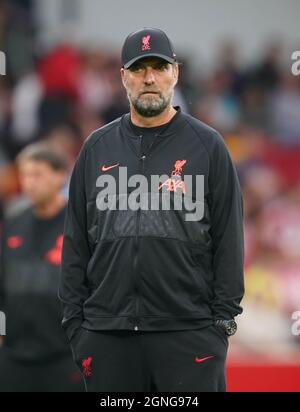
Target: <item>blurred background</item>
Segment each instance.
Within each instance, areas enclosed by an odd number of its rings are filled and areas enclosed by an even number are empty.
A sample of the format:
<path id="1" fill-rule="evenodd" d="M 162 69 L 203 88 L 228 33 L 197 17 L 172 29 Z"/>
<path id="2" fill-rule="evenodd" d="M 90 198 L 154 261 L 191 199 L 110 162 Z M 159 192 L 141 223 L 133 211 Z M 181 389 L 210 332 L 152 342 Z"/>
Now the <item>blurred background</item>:
<path id="1" fill-rule="evenodd" d="M 238 319 L 239 331 L 231 340 L 228 363 L 228 391 L 275 390 L 300 391 L 300 327 L 296 328 L 293 313 L 300 310 L 300 76 L 291 74 L 292 52 L 300 49 L 300 32 L 299 27 L 300 5 L 299 0 L 205 1 L 189 0 L 178 4 L 170 0 L 145 2 L 130 0 L 123 2 L 115 0 L 0 0 L 0 50 L 6 53 L 6 76 L 0 76 L 0 199 L 1 219 L 24 205 L 14 160 L 21 149 L 33 142 L 44 141 L 66 156 L 70 173 L 82 143 L 92 131 L 128 111 L 128 104 L 120 79 L 120 49 L 127 34 L 142 27 L 152 26 L 164 29 L 173 41 L 181 66 L 181 76 L 174 100 L 174 104 L 220 131 L 224 138 L 237 168 L 244 196 L 245 228 L 245 270 L 246 294 L 243 301 L 244 313 Z"/>

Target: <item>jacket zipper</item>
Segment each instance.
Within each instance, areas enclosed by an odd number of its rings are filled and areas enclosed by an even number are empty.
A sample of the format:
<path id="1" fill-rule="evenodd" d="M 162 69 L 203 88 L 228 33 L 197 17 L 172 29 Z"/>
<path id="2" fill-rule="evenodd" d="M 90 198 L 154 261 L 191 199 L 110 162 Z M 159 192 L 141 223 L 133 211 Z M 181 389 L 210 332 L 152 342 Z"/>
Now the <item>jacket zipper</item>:
<path id="1" fill-rule="evenodd" d="M 135 282 L 134 280 L 136 296 L 135 307 L 135 316 L 134 320 L 135 320 L 134 330 L 137 331 L 139 330 L 138 324 L 139 318 L 139 300 L 138 277 L 138 262 L 139 240 L 140 220 L 141 214 L 141 210 L 140 207 L 137 211 L 136 227 L 135 244 L 134 268 Z M 139 158 L 139 161 L 141 165 L 141 171 L 143 176 L 145 173 L 145 164 L 146 156 L 149 154 L 154 142 L 158 136 L 156 133 L 155 136 L 146 153 L 143 154 L 141 149 L 140 152 L 141 154 Z M 141 138 L 140 144 L 142 149 L 142 135 L 140 135 L 140 140 Z"/>
<path id="2" fill-rule="evenodd" d="M 139 299 L 138 278 L 138 261 L 139 245 L 139 241 L 138 236 L 139 238 L 140 220 L 141 211 L 139 208 L 137 211 L 136 225 L 135 244 L 134 269 L 134 281 L 136 297 L 135 304 L 135 316 L 134 320 L 135 320 L 134 330 L 137 331 L 139 330 L 138 324 L 139 318 Z M 139 168 L 142 172 L 144 174 L 145 167 L 144 164 L 146 156 L 142 154 L 139 159 Z M 142 163 L 142 167 L 140 167 L 141 162 Z M 142 139 L 142 136 L 139 137 Z M 142 145 L 142 140 L 141 143 Z M 140 152 L 141 154 L 141 149 Z"/>

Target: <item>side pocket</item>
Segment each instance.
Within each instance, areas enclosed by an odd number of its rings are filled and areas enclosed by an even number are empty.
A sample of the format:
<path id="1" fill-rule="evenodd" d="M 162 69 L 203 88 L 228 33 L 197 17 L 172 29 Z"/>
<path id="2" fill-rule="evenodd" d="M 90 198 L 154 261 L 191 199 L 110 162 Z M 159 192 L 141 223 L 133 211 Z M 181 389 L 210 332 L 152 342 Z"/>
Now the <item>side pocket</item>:
<path id="1" fill-rule="evenodd" d="M 198 244 L 199 245 L 192 245 L 190 251 L 191 249 L 191 256 L 194 268 L 193 267 L 194 276 L 196 276 L 198 283 L 200 283 L 201 291 L 204 299 L 209 303 L 213 298 L 212 284 L 213 278 L 211 263 L 211 253 L 209 249 Z"/>
<path id="2" fill-rule="evenodd" d="M 208 287 L 203 277 L 201 267 L 197 266 L 193 269 L 192 276 L 193 274 L 193 281 L 195 286 L 195 290 L 201 297 L 205 302 L 209 303 L 209 295 L 210 295 Z"/>
<path id="3" fill-rule="evenodd" d="M 226 345 L 228 345 L 228 337 L 226 333 L 218 326 L 214 325 L 212 325 L 212 327 L 213 329 Z"/>
<path id="4" fill-rule="evenodd" d="M 205 272 L 211 272 L 212 268 L 212 256 L 211 247 L 210 249 L 211 242 L 207 244 L 193 244 L 191 247 L 191 252 L 194 263 L 198 266 L 201 266 Z"/>

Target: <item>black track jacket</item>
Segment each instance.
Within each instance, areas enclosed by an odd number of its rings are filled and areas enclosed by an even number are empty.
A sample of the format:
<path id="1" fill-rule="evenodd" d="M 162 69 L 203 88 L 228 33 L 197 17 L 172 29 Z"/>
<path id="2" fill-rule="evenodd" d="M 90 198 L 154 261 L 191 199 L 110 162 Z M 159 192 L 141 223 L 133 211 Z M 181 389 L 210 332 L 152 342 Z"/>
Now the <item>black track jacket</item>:
<path id="1" fill-rule="evenodd" d="M 52 218 L 45 219 L 37 218 L 30 206 L 15 215 L 5 219 L 1 239 L 0 294 L 0 310 L 6 314 L 6 326 L 5 347 L 10 355 L 23 361 L 37 362 L 55 359 L 65 356 L 71 356 L 68 341 L 60 326 L 61 318 L 61 304 L 57 296 L 57 290 L 59 281 L 63 236 L 63 227 L 65 218 L 66 208 L 65 206 Z"/>
<path id="2" fill-rule="evenodd" d="M 68 209 L 65 224 L 59 296 L 63 304 L 64 315 L 62 324 L 71 340 L 80 326 L 92 330 L 113 330 L 120 329 L 152 331 L 189 329 L 211 325 L 214 319 L 230 319 L 243 312 L 240 303 L 244 293 L 243 270 L 243 215 L 241 191 L 235 169 L 222 138 L 215 130 L 189 115 L 183 113 L 176 107 L 177 112 L 165 129 L 154 140 L 146 153 L 141 153 L 141 136 L 136 136 L 130 124 L 130 115 L 127 114 L 92 133 L 83 146 L 74 168 L 70 184 Z M 116 200 L 117 206 L 126 195 L 123 188 L 119 189 L 120 180 L 124 174 L 119 175 L 120 167 L 127 167 L 128 178 L 137 174 L 145 176 L 149 183 L 151 175 L 167 175 L 160 191 L 171 195 L 171 205 L 174 206 L 174 199 L 184 192 L 182 183 L 187 175 L 191 175 L 194 180 L 198 174 L 204 176 L 203 217 L 198 221 L 186 221 L 185 210 L 161 210 L 161 197 L 159 210 L 110 210 L 98 210 L 99 192 L 104 199 L 103 187 L 99 187 L 99 177 L 109 175 L 115 179 L 116 187 L 107 191 L 106 199 Z M 193 188 L 186 196 L 195 199 L 197 194 Z M 151 184 L 143 193 L 151 197 Z M 130 186 L 128 194 L 136 188 Z"/>

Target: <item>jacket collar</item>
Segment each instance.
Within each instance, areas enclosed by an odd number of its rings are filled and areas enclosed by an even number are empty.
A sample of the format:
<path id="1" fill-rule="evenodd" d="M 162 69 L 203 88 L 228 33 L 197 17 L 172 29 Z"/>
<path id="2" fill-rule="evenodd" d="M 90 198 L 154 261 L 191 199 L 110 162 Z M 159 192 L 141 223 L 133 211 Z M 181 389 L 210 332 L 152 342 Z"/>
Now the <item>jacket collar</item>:
<path id="1" fill-rule="evenodd" d="M 159 137 L 163 137 L 168 136 L 175 133 L 178 129 L 184 122 L 184 117 L 182 113 L 181 109 L 179 106 L 175 106 L 174 108 L 177 112 L 163 130 L 159 133 Z M 122 129 L 123 127 L 126 131 L 126 135 L 130 137 L 137 138 L 137 134 L 134 134 L 133 130 L 130 124 L 130 113 L 127 113 L 122 116 L 121 121 Z"/>

